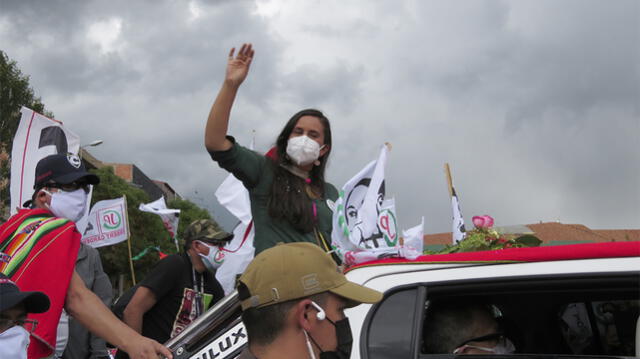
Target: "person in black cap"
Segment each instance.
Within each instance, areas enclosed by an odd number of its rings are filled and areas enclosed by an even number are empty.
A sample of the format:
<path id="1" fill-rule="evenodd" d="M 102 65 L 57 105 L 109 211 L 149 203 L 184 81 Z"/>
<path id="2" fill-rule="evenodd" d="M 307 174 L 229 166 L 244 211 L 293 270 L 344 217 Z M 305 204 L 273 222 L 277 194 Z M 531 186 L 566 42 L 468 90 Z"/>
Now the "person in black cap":
<path id="1" fill-rule="evenodd" d="M 133 294 L 127 304 L 123 297 L 116 306 L 123 307 L 123 321 L 143 335 L 161 342 L 165 342 L 176 335 L 217 301 L 224 297 L 224 291 L 215 277 L 215 271 L 222 261 L 224 253 L 220 248 L 233 238 L 233 234 L 226 232 L 215 222 L 209 219 L 202 219 L 191 222 L 184 235 L 185 240 L 184 253 L 170 255 L 158 262 L 137 288 L 132 289 Z M 119 352 L 116 358 L 127 357 Z"/>
<path id="2" fill-rule="evenodd" d="M 28 209 L 21 209 L 5 223 L 0 226 L 0 272 L 8 276 L 24 290 L 40 290 L 47 294 L 51 302 L 51 309 L 42 314 L 29 314 L 29 319 L 37 319 L 39 324 L 32 336 L 34 338 L 28 348 L 28 359 L 50 356 L 56 343 L 56 329 L 63 308 L 90 331 L 131 354 L 132 358 L 157 358 L 157 354 L 172 357 L 169 350 L 155 341 L 141 336 L 115 317 L 96 295 L 88 289 L 74 269 L 81 238 L 74 222 L 81 218 L 86 209 L 89 184 L 99 184 L 99 177 L 88 172 L 76 155 L 56 154 L 42 159 L 37 163 L 33 197 Z"/>
<path id="3" fill-rule="evenodd" d="M 0 273 L 0 358 L 10 358 L 21 359 L 27 357 L 27 349 L 29 342 L 29 335 L 35 328 L 37 321 L 26 319 L 27 313 L 42 313 L 47 311 L 51 305 L 49 299 L 43 292 L 21 292 L 17 285 L 6 276 Z"/>

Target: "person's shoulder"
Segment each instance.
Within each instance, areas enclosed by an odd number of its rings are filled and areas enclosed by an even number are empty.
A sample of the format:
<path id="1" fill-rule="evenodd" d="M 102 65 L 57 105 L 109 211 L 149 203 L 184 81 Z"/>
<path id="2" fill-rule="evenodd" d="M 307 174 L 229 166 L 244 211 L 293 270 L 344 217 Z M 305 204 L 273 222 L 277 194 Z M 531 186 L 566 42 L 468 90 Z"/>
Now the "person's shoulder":
<path id="1" fill-rule="evenodd" d="M 338 197 L 339 192 L 338 191 L 336 187 L 332 184 L 328 182 L 325 182 L 325 185 L 326 197 L 333 200 L 336 200 Z"/>
<path id="2" fill-rule="evenodd" d="M 161 259 L 159 263 L 175 265 L 181 265 L 185 264 L 185 260 L 181 254 L 171 254 L 162 259 Z"/>
<path id="3" fill-rule="evenodd" d="M 162 259 L 156 263 L 151 272 L 175 272 L 177 273 L 181 271 L 179 270 L 187 265 L 187 264 L 180 254 L 171 254 Z"/>

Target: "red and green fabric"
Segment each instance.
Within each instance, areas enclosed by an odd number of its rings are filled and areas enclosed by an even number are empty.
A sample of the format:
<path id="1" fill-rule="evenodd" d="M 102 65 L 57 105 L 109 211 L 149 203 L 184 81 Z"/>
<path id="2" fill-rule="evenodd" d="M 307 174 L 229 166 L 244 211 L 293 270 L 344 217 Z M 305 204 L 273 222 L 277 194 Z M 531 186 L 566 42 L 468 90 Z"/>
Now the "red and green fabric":
<path id="1" fill-rule="evenodd" d="M 40 291 L 46 293 L 51 302 L 51 307 L 47 312 L 38 314 L 29 314 L 27 318 L 38 320 L 38 325 L 29 346 L 28 358 L 41 358 L 51 355 L 56 341 L 56 331 L 79 249 L 81 236 L 74 223 L 66 219 L 54 217 L 47 209 L 23 209 L 0 226 L 0 272 L 10 277 L 22 291 Z"/>

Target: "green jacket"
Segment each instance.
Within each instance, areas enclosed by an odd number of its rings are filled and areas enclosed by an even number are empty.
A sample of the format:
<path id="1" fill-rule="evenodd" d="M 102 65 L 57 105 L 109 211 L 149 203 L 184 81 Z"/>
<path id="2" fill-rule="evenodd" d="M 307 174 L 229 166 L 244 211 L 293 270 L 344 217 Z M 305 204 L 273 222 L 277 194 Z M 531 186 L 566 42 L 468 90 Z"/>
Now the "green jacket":
<path id="1" fill-rule="evenodd" d="M 280 242 L 304 242 L 318 243 L 313 231 L 308 233 L 301 233 L 289 223 L 283 220 L 273 220 L 268 213 L 268 201 L 274 176 L 273 165 L 270 159 L 246 148 L 236 143 L 232 136 L 227 138 L 232 141 L 233 145 L 229 150 L 210 152 L 212 159 L 218 163 L 220 167 L 230 172 L 243 183 L 250 193 L 251 210 L 255 228 L 254 246 L 256 255 L 262 251 L 271 247 Z M 331 244 L 332 214 L 333 203 L 338 198 L 338 192 L 333 185 L 325 182 L 324 191 L 324 197 L 320 199 L 308 199 L 316 203 L 317 213 L 317 226 L 320 232 L 327 242 Z"/>

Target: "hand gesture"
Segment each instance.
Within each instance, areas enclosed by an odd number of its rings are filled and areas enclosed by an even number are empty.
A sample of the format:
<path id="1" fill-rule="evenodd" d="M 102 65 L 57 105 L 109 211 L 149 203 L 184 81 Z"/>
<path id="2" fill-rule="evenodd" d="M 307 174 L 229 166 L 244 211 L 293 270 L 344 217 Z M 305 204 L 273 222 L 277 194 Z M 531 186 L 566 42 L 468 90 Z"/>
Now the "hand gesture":
<path id="1" fill-rule="evenodd" d="M 225 81 L 230 84 L 237 87 L 243 82 L 247 75 L 253 58 L 254 52 L 251 44 L 244 43 L 234 58 L 235 47 L 231 49 L 229 55 L 226 71 Z"/>

